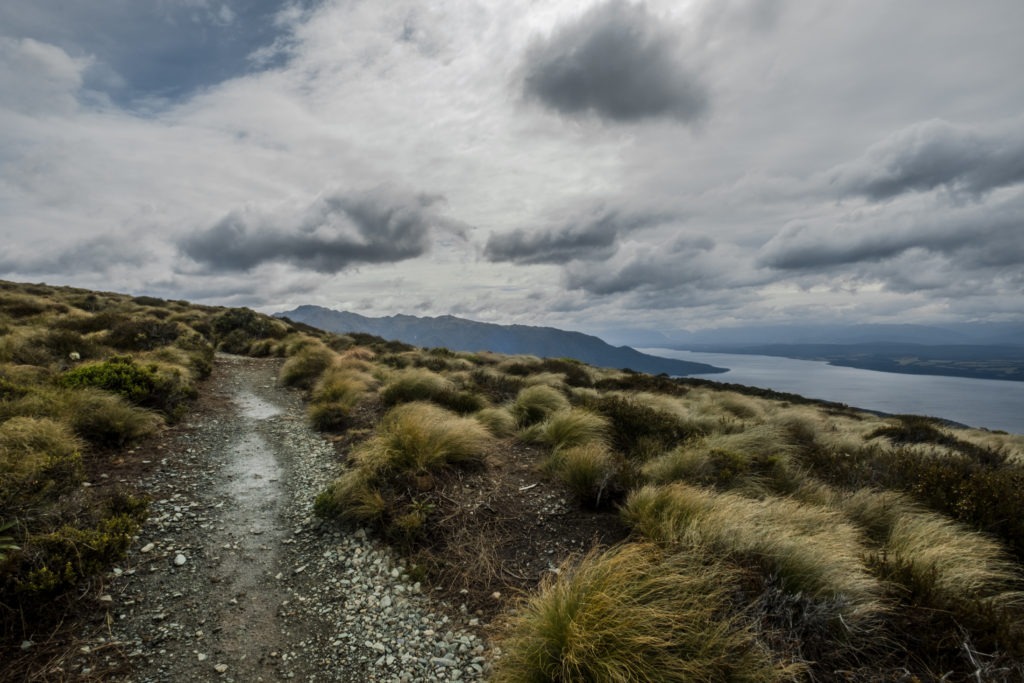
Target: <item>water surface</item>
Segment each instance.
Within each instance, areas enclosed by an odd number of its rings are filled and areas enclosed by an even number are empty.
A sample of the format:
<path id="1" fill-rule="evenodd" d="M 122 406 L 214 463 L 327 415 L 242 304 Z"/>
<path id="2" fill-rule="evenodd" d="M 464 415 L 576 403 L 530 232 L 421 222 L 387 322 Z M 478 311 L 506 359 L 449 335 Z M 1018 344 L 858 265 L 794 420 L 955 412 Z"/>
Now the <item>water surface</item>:
<path id="1" fill-rule="evenodd" d="M 825 362 L 752 355 L 682 351 L 660 348 L 640 349 L 644 353 L 729 368 L 729 372 L 694 376 L 716 381 L 759 387 L 842 403 L 859 408 L 897 414 L 917 414 L 938 417 L 973 426 L 1024 434 L 1024 382 L 925 375 L 900 374 L 829 365 Z"/>

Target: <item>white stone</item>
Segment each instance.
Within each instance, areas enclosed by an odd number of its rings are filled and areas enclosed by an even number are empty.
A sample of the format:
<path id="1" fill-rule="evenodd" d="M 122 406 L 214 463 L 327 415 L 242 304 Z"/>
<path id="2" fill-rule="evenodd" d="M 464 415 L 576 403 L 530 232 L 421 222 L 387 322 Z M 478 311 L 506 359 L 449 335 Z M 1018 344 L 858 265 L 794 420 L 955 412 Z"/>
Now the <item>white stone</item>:
<path id="1" fill-rule="evenodd" d="M 174 564 L 177 566 L 182 566 L 186 564 L 187 558 L 183 554 L 179 553 L 174 557 Z"/>

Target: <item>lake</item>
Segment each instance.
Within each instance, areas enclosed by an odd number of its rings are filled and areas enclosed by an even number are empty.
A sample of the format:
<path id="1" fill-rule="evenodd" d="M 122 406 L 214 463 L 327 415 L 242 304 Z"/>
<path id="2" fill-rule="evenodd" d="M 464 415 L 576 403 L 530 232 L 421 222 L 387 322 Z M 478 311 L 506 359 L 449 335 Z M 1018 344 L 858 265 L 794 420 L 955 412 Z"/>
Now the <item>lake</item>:
<path id="1" fill-rule="evenodd" d="M 841 403 L 854 407 L 894 414 L 917 414 L 942 418 L 972 426 L 1024 434 L 1024 382 L 1018 382 L 939 376 L 898 374 L 829 365 L 823 362 L 754 355 L 694 352 L 657 348 L 637 349 L 652 355 L 710 364 L 731 369 L 726 373 L 693 376 L 711 380 L 758 387 Z"/>

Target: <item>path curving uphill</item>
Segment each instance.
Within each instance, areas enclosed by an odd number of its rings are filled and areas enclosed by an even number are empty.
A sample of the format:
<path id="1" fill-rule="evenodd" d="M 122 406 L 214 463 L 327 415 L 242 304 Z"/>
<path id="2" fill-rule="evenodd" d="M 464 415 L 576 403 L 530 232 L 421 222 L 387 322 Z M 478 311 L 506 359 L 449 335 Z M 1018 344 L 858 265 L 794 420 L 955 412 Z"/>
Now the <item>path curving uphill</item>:
<path id="1" fill-rule="evenodd" d="M 484 679 L 489 671 L 488 656 L 475 619 L 424 594 L 391 551 L 361 531 L 351 532 L 320 524 L 311 511 L 315 496 L 337 473 L 340 466 L 332 444 L 307 426 L 301 397 L 275 383 L 280 361 L 219 355 L 195 412 L 148 452 L 135 454 L 149 464 L 138 486 L 152 498 L 149 517 L 126 560 L 114 570 L 96 606 L 97 619 L 83 635 L 84 645 L 76 657 L 62 664 L 66 678 L 126 681 L 439 681 Z"/>

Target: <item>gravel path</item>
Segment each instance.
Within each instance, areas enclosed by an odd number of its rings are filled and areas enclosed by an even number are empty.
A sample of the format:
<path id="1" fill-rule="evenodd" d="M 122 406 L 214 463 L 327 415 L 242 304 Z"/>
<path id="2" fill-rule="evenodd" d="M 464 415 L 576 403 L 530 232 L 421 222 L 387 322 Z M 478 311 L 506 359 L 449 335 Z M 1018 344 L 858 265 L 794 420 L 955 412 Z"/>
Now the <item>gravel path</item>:
<path id="1" fill-rule="evenodd" d="M 389 549 L 360 531 L 350 532 L 321 524 L 312 514 L 313 497 L 339 470 L 332 445 L 307 427 L 300 396 L 275 385 L 279 362 L 219 355 L 197 410 L 150 453 L 136 454 L 154 465 L 141 487 L 153 497 L 149 518 L 125 562 L 114 571 L 96 609 L 105 624 L 89 633 L 71 674 L 123 681 L 440 681 L 485 679 L 489 655 L 475 619 L 463 609 L 433 601 L 405 572 L 403 563 Z M 126 659 L 129 669 L 114 676 L 101 675 Z"/>

